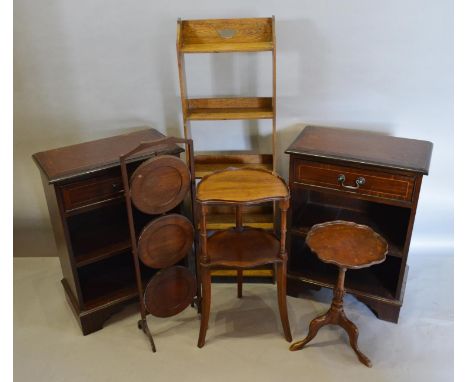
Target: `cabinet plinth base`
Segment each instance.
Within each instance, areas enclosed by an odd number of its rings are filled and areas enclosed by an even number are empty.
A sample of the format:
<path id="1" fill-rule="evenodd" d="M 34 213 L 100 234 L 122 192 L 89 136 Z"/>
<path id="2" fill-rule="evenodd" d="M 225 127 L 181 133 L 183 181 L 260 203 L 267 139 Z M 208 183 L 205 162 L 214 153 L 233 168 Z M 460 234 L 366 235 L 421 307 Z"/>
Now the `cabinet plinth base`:
<path id="1" fill-rule="evenodd" d="M 357 297 L 358 300 L 362 302 L 381 320 L 397 324 L 398 323 L 401 305 L 396 305 L 374 300 L 368 299 L 361 297 Z"/>
<path id="2" fill-rule="evenodd" d="M 66 280 L 62 279 L 62 283 L 67 301 L 82 331 L 83 335 L 87 335 L 93 333 L 102 329 L 105 322 L 113 315 L 122 310 L 124 306 L 137 300 L 136 294 L 127 298 L 101 306 L 86 310 L 80 309 L 75 298 L 72 294 Z"/>

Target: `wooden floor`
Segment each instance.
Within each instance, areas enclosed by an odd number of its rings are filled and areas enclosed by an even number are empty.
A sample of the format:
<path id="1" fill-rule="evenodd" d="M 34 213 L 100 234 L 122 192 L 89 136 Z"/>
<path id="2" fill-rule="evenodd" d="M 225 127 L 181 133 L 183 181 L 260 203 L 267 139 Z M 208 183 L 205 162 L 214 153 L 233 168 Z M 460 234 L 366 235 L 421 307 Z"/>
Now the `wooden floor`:
<path id="1" fill-rule="evenodd" d="M 269 381 L 373 381 L 451 381 L 453 377 L 453 258 L 451 250 L 431 252 L 413 250 L 410 256 L 410 271 L 406 291 L 405 302 L 398 325 L 377 320 L 365 306 L 350 296 L 345 297 L 345 310 L 360 329 L 359 345 L 362 351 L 370 357 L 374 366 L 371 370 L 359 363 L 348 345 L 345 333 L 338 327 L 324 327 L 312 343 L 299 352 L 290 352 L 282 335 L 276 300 L 275 286 L 270 284 L 245 284 L 243 300 L 236 299 L 236 284 L 213 284 L 212 310 L 205 348 L 196 348 L 199 320 L 195 310 L 190 308 L 179 315 L 168 319 L 149 318 L 149 326 L 154 335 L 158 352 L 153 354 L 146 339 L 137 328 L 137 305 L 130 306 L 109 321 L 103 330 L 85 337 L 81 334 L 65 300 L 60 283 L 60 267 L 57 258 L 14 258 L 14 373 L 15 381 L 143 381 Z M 305 335 L 310 319 L 326 310 L 332 297 L 330 291 L 322 290 L 314 295 L 316 301 L 287 297 L 293 340 L 299 340 Z"/>

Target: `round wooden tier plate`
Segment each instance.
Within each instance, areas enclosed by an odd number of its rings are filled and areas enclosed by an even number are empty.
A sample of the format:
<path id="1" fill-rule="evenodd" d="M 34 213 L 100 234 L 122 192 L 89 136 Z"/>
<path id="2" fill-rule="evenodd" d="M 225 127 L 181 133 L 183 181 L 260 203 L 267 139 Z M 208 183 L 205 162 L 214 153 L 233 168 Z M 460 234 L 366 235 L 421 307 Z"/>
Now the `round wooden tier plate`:
<path id="1" fill-rule="evenodd" d="M 193 274 L 187 268 L 180 266 L 174 266 L 160 271 L 151 279 L 146 288 L 144 296 L 144 301 L 147 311 L 151 314 L 157 317 L 168 317 L 173 316 L 181 312 L 191 304 L 196 293 L 196 280 Z"/>
<path id="2" fill-rule="evenodd" d="M 174 156 L 162 155 L 148 160 L 141 164 L 135 171 L 130 179 L 131 197 L 133 204 L 141 211 L 148 214 L 161 214 L 166 212 L 177 206 L 184 198 L 190 186 L 190 173 L 184 161 Z"/>
<path id="3" fill-rule="evenodd" d="M 184 216 L 175 214 L 170 214 L 155 219 L 145 226 L 140 236 L 138 244 L 138 255 L 141 261 L 146 265 L 152 268 L 165 268 L 174 265 L 186 256 L 191 248 L 194 240 L 194 229 L 191 221 Z"/>

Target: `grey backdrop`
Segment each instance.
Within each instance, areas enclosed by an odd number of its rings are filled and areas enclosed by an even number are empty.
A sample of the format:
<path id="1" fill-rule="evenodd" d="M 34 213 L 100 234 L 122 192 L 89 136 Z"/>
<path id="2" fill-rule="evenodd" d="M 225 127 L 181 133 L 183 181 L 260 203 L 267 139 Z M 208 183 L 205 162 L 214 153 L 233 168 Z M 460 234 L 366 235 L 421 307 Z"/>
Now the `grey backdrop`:
<path id="1" fill-rule="evenodd" d="M 53 0 L 39 2 L 34 0 L 14 0 L 14 251 L 17 256 L 55 256 L 55 249 L 38 170 L 31 160 L 31 153 L 126 132 L 137 126 L 150 125 L 165 133 L 178 136 L 182 134 L 175 42 L 177 18 L 219 18 L 276 16 L 277 50 L 277 78 L 279 153 L 283 152 L 306 123 L 383 132 L 397 136 L 429 140 L 435 143 L 430 174 L 424 179 L 412 245 L 451 245 L 453 224 L 453 4 L 445 0 L 389 0 L 215 1 L 83 0 L 79 1 Z M 271 88 L 269 54 L 247 54 L 195 55 L 188 60 L 188 90 L 190 95 L 268 95 Z M 193 126 L 197 149 L 268 147 L 268 124 L 230 121 L 226 123 L 198 123 Z M 287 176 L 287 156 L 280 154 L 280 174 Z"/>

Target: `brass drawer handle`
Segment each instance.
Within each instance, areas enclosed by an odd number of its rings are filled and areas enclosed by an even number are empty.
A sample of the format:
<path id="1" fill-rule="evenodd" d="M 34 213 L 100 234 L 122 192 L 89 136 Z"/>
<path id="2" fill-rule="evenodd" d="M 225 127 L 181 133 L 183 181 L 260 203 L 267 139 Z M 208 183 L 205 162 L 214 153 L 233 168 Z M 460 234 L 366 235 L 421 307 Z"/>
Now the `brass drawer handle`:
<path id="1" fill-rule="evenodd" d="M 355 181 L 356 186 L 352 186 L 346 185 L 344 183 L 346 180 L 346 178 L 344 174 L 340 174 L 337 179 L 343 188 L 351 190 L 356 190 L 358 189 L 366 183 L 366 181 L 364 177 L 358 177 Z"/>

